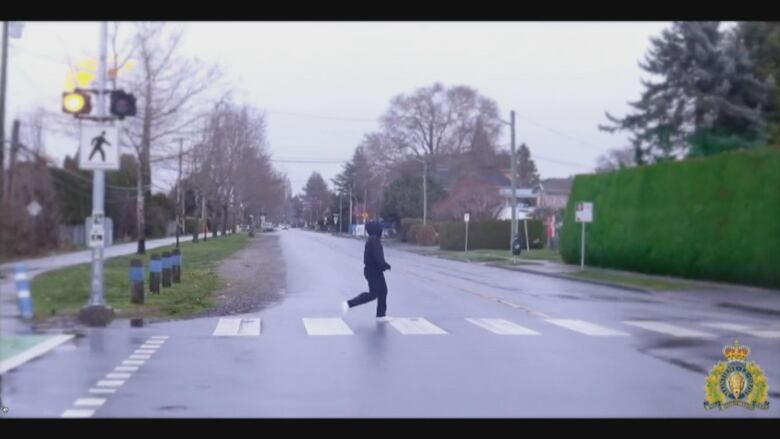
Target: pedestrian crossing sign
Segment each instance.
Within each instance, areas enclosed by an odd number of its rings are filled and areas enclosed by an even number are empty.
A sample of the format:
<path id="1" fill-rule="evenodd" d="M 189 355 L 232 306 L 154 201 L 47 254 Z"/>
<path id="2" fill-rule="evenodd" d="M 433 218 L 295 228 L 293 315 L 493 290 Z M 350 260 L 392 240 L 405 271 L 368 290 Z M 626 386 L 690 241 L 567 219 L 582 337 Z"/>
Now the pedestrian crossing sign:
<path id="1" fill-rule="evenodd" d="M 79 167 L 83 170 L 119 170 L 119 139 L 117 127 L 105 125 L 86 125 L 81 128 L 79 160 Z"/>

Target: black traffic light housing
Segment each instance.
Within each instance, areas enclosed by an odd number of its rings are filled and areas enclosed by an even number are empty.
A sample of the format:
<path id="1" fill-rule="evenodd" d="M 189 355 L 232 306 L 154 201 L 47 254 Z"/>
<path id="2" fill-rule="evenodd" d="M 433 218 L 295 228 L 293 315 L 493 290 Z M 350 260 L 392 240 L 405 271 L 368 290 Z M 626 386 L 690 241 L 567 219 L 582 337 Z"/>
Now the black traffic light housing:
<path id="1" fill-rule="evenodd" d="M 128 116 L 134 116 L 137 114 L 136 99 L 134 95 L 127 93 L 122 90 L 116 90 L 111 92 L 110 97 L 110 113 L 115 116 L 117 116 L 120 120 Z"/>

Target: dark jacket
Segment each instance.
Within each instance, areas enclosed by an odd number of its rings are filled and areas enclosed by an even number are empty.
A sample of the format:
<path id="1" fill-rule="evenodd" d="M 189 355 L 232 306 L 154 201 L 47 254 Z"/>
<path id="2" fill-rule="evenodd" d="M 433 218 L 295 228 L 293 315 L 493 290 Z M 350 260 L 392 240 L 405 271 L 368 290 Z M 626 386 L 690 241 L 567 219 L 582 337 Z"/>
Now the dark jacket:
<path id="1" fill-rule="evenodd" d="M 364 261 L 365 269 L 371 272 L 380 273 L 391 268 L 391 267 L 384 259 L 383 247 L 381 241 L 382 227 L 380 223 L 371 222 L 366 225 L 366 230 L 369 235 L 364 248 Z"/>

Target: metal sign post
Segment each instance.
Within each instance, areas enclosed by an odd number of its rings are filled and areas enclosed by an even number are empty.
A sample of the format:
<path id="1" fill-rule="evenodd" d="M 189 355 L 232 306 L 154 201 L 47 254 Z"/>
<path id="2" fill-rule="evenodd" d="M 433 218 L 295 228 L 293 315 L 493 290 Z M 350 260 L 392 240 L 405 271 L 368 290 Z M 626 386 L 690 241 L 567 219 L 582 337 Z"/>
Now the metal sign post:
<path id="1" fill-rule="evenodd" d="M 469 212 L 464 214 L 465 228 L 465 247 L 464 252 L 468 252 L 468 231 L 470 216 Z"/>
<path id="2" fill-rule="evenodd" d="M 581 262 L 580 271 L 584 271 L 585 247 L 585 224 L 593 221 L 593 202 L 578 202 L 576 206 L 575 217 L 575 221 L 582 223 L 581 234 Z"/>
<path id="3" fill-rule="evenodd" d="M 103 254 L 105 238 L 104 212 L 105 180 L 105 169 L 112 169 L 108 166 L 99 166 L 94 168 L 93 193 L 92 226 L 90 232 L 89 242 L 92 249 L 92 267 L 91 294 L 88 304 L 80 311 L 80 319 L 90 326 L 106 326 L 114 316 L 113 309 L 106 305 L 104 294 Z M 100 25 L 100 49 L 98 71 L 100 93 L 98 93 L 98 118 L 104 118 L 107 114 L 105 102 L 106 76 L 107 40 L 107 22 L 103 21 Z M 90 145 L 81 144 L 83 149 L 92 146 L 95 150 L 87 161 L 93 161 L 101 150 L 106 157 L 106 142 L 112 142 L 107 137 L 111 128 L 99 123 L 100 133 L 90 139 Z M 114 149 L 118 151 L 118 143 L 111 145 Z M 81 150 L 83 163 L 85 151 Z"/>

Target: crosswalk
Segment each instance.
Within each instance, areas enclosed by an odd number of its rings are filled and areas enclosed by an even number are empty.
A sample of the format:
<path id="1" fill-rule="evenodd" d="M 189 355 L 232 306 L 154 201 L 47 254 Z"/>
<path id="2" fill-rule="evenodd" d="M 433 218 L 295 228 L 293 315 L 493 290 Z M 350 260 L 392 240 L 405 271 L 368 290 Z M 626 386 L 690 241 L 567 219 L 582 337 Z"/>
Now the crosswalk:
<path id="1" fill-rule="evenodd" d="M 719 322 L 687 323 L 683 325 L 667 322 L 648 320 L 626 320 L 605 325 L 577 319 L 557 319 L 549 318 L 541 319 L 531 328 L 503 318 L 477 317 L 468 317 L 463 319 L 470 326 L 492 335 L 539 336 L 549 332 L 544 326 L 561 328 L 575 334 L 593 337 L 629 337 L 644 333 L 652 333 L 681 338 L 692 338 L 711 339 L 719 337 L 747 336 L 761 338 L 780 339 L 780 330 L 772 330 L 757 328 L 742 324 Z M 440 325 L 421 317 L 393 317 L 387 322 L 378 322 L 379 325 L 387 325 L 403 336 L 420 335 L 446 335 L 462 331 L 462 326 L 453 324 L 451 320 L 446 321 L 448 329 L 444 329 Z M 303 332 L 309 336 L 354 336 L 356 332 L 343 318 L 329 317 L 307 317 L 302 319 Z M 261 335 L 261 318 L 220 318 L 211 335 L 215 337 L 257 337 Z M 136 356 L 142 356 L 146 352 L 138 351 Z"/>

